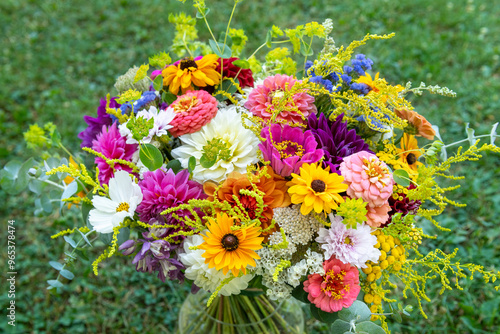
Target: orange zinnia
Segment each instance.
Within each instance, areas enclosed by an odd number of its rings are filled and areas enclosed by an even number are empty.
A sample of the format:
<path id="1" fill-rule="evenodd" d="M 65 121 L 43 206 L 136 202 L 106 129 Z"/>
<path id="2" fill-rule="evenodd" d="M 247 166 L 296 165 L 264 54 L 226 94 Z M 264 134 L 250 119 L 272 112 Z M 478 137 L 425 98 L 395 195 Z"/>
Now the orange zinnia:
<path id="1" fill-rule="evenodd" d="M 251 266 L 256 267 L 255 259 L 260 259 L 255 250 L 262 249 L 262 242 L 264 238 L 260 236 L 260 228 L 254 226 L 255 224 L 248 225 L 234 230 L 230 229 L 234 226 L 234 220 L 224 213 L 222 215 L 218 213 L 215 218 L 210 218 L 207 224 L 208 231 L 203 236 L 204 242 L 198 248 L 206 251 L 201 255 L 205 258 L 205 263 L 208 263 L 209 268 L 215 268 L 217 270 L 222 270 L 225 276 L 230 269 L 234 277 L 238 277 L 241 270 L 246 275 L 246 267 Z"/>
<path id="2" fill-rule="evenodd" d="M 414 135 L 421 136 L 430 140 L 433 140 L 435 135 L 435 131 L 432 127 L 431 123 L 428 122 L 425 117 L 412 110 L 404 109 L 395 110 L 395 114 L 402 119 L 407 120 L 415 132 Z"/>
<path id="3" fill-rule="evenodd" d="M 183 94 L 189 90 L 194 90 L 193 84 L 197 86 L 197 87 L 214 86 L 219 83 L 221 75 L 215 69 L 218 63 L 218 56 L 214 54 L 210 54 L 196 61 L 192 58 L 187 58 L 183 59 L 176 65 L 170 65 L 162 71 L 163 81 L 164 85 L 169 87 L 170 92 L 176 95 L 178 94 L 180 87 Z"/>

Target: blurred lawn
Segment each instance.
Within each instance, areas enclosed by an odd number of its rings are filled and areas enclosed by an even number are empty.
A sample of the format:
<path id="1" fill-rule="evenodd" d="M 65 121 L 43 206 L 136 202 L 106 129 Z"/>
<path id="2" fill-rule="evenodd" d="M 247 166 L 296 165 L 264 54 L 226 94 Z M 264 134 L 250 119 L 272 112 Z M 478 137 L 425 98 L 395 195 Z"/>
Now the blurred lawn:
<path id="1" fill-rule="evenodd" d="M 172 0 L 73 0 L 1 0 L 0 5 L 1 48 L 0 57 L 0 162 L 1 166 L 14 157 L 25 158 L 33 153 L 26 150 L 21 134 L 31 123 L 52 121 L 57 124 L 67 146 L 75 151 L 80 145 L 75 135 L 86 127 L 81 116 L 95 113 L 98 100 L 113 90 L 114 80 L 131 66 L 143 64 L 151 54 L 168 49 L 173 36 L 168 14 L 182 9 L 194 16 L 194 9 Z M 492 124 L 500 120 L 500 2 L 423 0 L 411 1 L 329 1 L 301 0 L 292 2 L 281 0 L 246 1 L 239 5 L 232 27 L 245 29 L 250 39 L 244 54 L 249 55 L 265 38 L 265 33 L 274 24 L 286 29 L 313 20 L 321 22 L 326 18 L 333 18 L 334 38 L 339 46 L 361 38 L 367 33 L 396 33 L 396 37 L 388 41 L 372 42 L 358 50 L 374 60 L 374 69 L 392 83 L 421 82 L 447 86 L 458 93 L 456 100 L 428 94 L 413 101 L 418 111 L 440 127 L 444 140 L 448 142 L 465 137 L 464 126 L 467 122 L 481 134 L 489 132 Z M 16 294 L 17 320 L 16 332 L 54 333 L 59 332 L 173 332 L 178 309 L 188 289 L 162 283 L 154 277 L 138 273 L 126 258 L 116 258 L 104 263 L 97 278 L 91 272 L 90 261 L 78 261 L 72 269 L 77 276 L 59 297 L 47 293 L 45 280 L 55 278 L 56 274 L 47 261 L 61 259 L 65 246 L 63 240 L 49 241 L 54 231 L 73 226 L 80 216 L 70 213 L 62 218 L 33 218 L 33 199 L 26 194 L 12 196 L 0 191 L 2 225 L 9 219 L 16 219 L 18 282 Z M 452 233 L 442 233 L 437 240 L 426 241 L 428 250 L 437 247 L 449 252 L 458 246 L 461 263 L 473 262 L 500 269 L 499 245 L 500 187 L 500 157 L 490 156 L 476 164 L 465 163 L 453 171 L 467 176 L 462 188 L 454 192 L 453 199 L 469 203 L 466 209 L 451 209 L 440 220 L 443 225 L 452 229 Z M 428 292 L 433 302 L 424 305 L 429 320 L 414 310 L 411 321 L 393 325 L 393 333 L 500 333 L 499 298 L 493 287 L 479 281 L 459 280 L 465 289 L 438 296 L 440 284 L 429 283 Z M 211 10 L 209 20 L 215 32 L 224 29 L 232 1 L 206 1 Z M 0 299 L 3 311 L 7 301 L 5 280 L 1 281 Z M 202 40 L 208 38 L 200 22 L 198 26 Z M 3 317 L 0 330 L 11 332 Z M 428 234 L 438 233 L 430 226 L 425 226 Z M 310 328 L 317 330 L 322 328 L 310 321 Z M 2 263 L 6 263 L 6 252 L 1 250 Z"/>

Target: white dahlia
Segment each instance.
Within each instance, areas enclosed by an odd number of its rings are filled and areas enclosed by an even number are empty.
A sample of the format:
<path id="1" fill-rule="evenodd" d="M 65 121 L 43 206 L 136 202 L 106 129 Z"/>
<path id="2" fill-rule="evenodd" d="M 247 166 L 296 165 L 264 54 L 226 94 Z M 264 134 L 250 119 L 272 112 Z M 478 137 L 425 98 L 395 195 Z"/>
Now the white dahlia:
<path id="1" fill-rule="evenodd" d="M 245 174 L 247 166 L 258 162 L 257 152 L 258 148 L 259 140 L 253 132 L 243 126 L 240 114 L 233 108 L 219 110 L 216 116 L 208 124 L 204 126 L 197 132 L 180 136 L 182 145 L 172 151 L 172 156 L 180 161 L 183 168 L 187 168 L 189 159 L 192 156 L 196 158 L 196 166 L 193 172 L 193 179 L 201 183 L 210 180 L 217 182 L 224 180 L 231 172 L 236 171 Z M 210 161 L 214 163 L 210 167 L 203 167 L 201 161 L 206 166 L 205 161 Z"/>

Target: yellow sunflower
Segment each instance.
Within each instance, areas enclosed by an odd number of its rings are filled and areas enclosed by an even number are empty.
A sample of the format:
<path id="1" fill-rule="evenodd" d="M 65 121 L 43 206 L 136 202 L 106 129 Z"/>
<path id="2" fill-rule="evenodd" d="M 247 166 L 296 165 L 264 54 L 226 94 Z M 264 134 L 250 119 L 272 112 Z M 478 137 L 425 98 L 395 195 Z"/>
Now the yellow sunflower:
<path id="1" fill-rule="evenodd" d="M 260 259 L 255 250 L 261 249 L 264 238 L 260 236 L 260 228 L 256 227 L 252 224 L 239 229 L 231 230 L 234 224 L 233 219 L 224 213 L 222 214 L 217 213 L 216 219 L 211 218 L 207 225 L 209 230 L 204 237 L 204 241 L 198 248 L 205 250 L 202 256 L 205 258 L 205 263 L 208 263 L 209 268 L 215 267 L 216 270 L 223 270 L 224 276 L 230 269 L 236 278 L 241 270 L 246 275 L 246 266 L 256 266 L 255 259 Z"/>
<path id="2" fill-rule="evenodd" d="M 287 184 L 291 187 L 287 190 L 291 196 L 292 203 L 297 204 L 302 203 L 301 208 L 301 213 L 305 215 L 309 214 L 313 209 L 317 214 L 324 210 L 327 214 L 338 207 L 338 203 L 343 203 L 344 199 L 338 194 L 347 190 L 348 185 L 343 183 L 344 177 L 334 173 L 330 173 L 330 167 L 323 169 L 319 164 L 310 164 L 304 163 L 300 169 L 300 175 L 292 173 L 293 179 Z"/>
<path id="3" fill-rule="evenodd" d="M 423 164 L 417 160 L 422 154 L 420 149 L 419 149 L 417 140 L 414 135 L 410 135 L 405 132 L 401 140 L 401 149 L 397 148 L 399 159 L 397 160 L 408 166 L 413 173 L 409 173 L 414 175 L 418 174 L 417 169 L 418 171 L 418 166 Z"/>
<path id="4" fill-rule="evenodd" d="M 182 59 L 177 65 L 171 65 L 162 71 L 163 81 L 164 85 L 169 87 L 170 92 L 177 95 L 180 87 L 183 94 L 189 90 L 194 90 L 193 84 L 199 87 L 204 87 L 208 85 L 214 86 L 220 82 L 220 74 L 216 71 L 218 56 L 214 54 L 209 54 L 198 60 L 191 58 Z"/>

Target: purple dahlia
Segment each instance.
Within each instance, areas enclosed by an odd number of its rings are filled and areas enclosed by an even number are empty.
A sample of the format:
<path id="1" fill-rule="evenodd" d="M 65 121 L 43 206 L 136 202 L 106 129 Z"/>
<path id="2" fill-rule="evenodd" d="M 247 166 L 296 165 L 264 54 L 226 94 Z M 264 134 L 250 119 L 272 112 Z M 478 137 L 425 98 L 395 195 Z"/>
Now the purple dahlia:
<path id="1" fill-rule="evenodd" d="M 347 129 L 347 122 L 342 122 L 344 114 L 340 114 L 334 122 L 328 120 L 324 114 L 320 114 L 319 119 L 315 114 L 311 114 L 308 119 L 308 128 L 314 136 L 319 146 L 324 152 L 323 167 L 330 166 L 331 171 L 340 174 L 339 167 L 344 158 L 360 151 L 366 151 L 373 154 L 368 145 L 359 135 L 357 135 L 354 129 L 350 130 Z"/>
<path id="2" fill-rule="evenodd" d="M 88 115 L 84 116 L 84 121 L 89 125 L 86 129 L 78 134 L 78 138 L 82 139 L 81 148 L 86 147 L 92 147 L 92 143 L 96 138 L 99 133 L 101 133 L 103 125 L 107 126 L 112 125 L 113 121 L 110 115 L 106 111 L 106 99 L 101 99 L 99 107 L 97 109 L 97 117 L 95 118 Z M 117 108 L 121 106 L 115 100 L 115 98 L 111 98 L 109 108 Z"/>
<path id="3" fill-rule="evenodd" d="M 128 161 L 132 161 L 133 154 L 137 151 L 138 145 L 136 144 L 126 144 L 126 137 L 122 137 L 115 122 L 111 126 L 107 127 L 103 124 L 101 132 L 92 143 L 92 149 L 103 154 L 107 159 L 119 159 Z M 132 168 L 126 165 L 116 163 L 112 168 L 102 157 L 96 157 L 95 162 L 99 170 L 99 180 L 101 183 L 108 184 L 110 178 L 114 177 L 114 171 L 122 170 L 132 173 Z"/>
<path id="4" fill-rule="evenodd" d="M 262 128 L 261 136 L 265 139 L 259 144 L 259 148 L 262 152 L 265 161 L 270 161 L 271 166 L 276 173 L 284 177 L 290 176 L 293 172 L 299 174 L 299 170 L 303 163 L 314 163 L 318 161 L 322 158 L 324 153 L 322 149 L 317 149 L 317 143 L 311 131 L 304 131 L 299 127 L 292 127 L 288 125 L 273 124 L 269 127 Z"/>
<path id="5" fill-rule="evenodd" d="M 161 221 L 165 220 L 167 224 L 178 224 L 182 230 L 186 225 L 181 221 L 177 220 L 170 215 L 162 216 L 161 212 L 173 207 L 186 203 L 192 199 L 205 199 L 207 196 L 203 193 L 203 189 L 202 185 L 194 181 L 189 180 L 189 174 L 188 170 L 183 170 L 176 174 L 170 169 L 166 171 L 161 169 L 152 172 L 150 171 L 144 173 L 144 179 L 138 182 L 143 194 L 143 200 L 137 208 L 141 221 L 148 222 L 155 220 Z M 187 215 L 191 216 L 190 210 L 179 210 L 175 212 L 178 216 L 182 217 Z M 173 229 L 169 230 L 170 234 L 176 231 Z"/>

